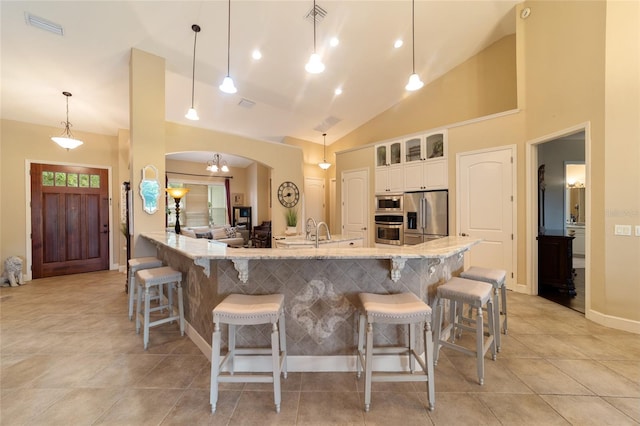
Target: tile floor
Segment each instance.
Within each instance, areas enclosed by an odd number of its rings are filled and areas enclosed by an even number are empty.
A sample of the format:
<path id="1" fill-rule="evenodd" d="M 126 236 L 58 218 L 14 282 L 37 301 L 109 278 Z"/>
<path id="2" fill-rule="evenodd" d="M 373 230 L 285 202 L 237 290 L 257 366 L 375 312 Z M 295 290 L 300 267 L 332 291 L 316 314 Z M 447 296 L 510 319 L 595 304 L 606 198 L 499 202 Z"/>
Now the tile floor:
<path id="1" fill-rule="evenodd" d="M 477 385 L 474 359 L 445 349 L 436 368 L 436 410 L 427 412 L 425 388 L 409 383 L 374 383 L 371 412 L 362 412 L 362 384 L 353 373 L 291 373 L 283 383 L 282 413 L 273 412 L 271 384 L 227 384 L 221 392 L 217 414 L 211 415 L 208 401 L 210 364 L 187 337 L 180 337 L 176 324 L 168 324 L 152 330 L 149 351 L 143 351 L 141 336 L 135 334 L 133 323 L 128 320 L 123 273 L 100 272 L 63 277 L 35 280 L 19 288 L 0 289 L 0 425 L 188 425 L 205 424 L 256 425 L 277 424 L 300 425 L 346 424 L 359 425 L 446 425 L 485 424 L 542 425 L 563 424 L 586 425 L 640 425 L 640 336 L 598 326 L 577 312 L 538 297 L 509 293 L 509 334 L 503 338 L 503 348 L 496 361 L 486 360 L 485 386 Z"/>

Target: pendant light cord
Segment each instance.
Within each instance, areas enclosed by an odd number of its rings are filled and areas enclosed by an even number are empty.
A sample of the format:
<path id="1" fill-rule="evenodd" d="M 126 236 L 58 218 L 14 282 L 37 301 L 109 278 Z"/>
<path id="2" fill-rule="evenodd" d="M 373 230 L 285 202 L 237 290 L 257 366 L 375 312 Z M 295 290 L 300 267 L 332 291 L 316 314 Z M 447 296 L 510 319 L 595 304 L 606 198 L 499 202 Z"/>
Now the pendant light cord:
<path id="1" fill-rule="evenodd" d="M 316 16 L 317 12 L 316 8 L 316 4 L 315 0 L 314 0 L 313 7 L 313 25 L 314 33 L 313 31 L 314 41 L 314 55 L 316 52 Z"/>
<path id="2" fill-rule="evenodd" d="M 192 66 L 192 100 L 191 107 L 193 110 L 194 106 L 194 95 L 195 75 L 196 49 L 197 35 L 200 30 L 200 26 L 194 25 L 191 27 L 195 34 L 194 37 L 193 61 Z"/>
<path id="3" fill-rule="evenodd" d="M 415 0 L 412 0 L 412 73 L 415 74 Z"/>
<path id="4" fill-rule="evenodd" d="M 323 160 L 326 164 L 326 133 L 323 133 L 323 144 L 324 148 L 323 153 Z"/>
<path id="5" fill-rule="evenodd" d="M 227 76 L 231 75 L 230 74 L 230 6 L 231 0 L 229 0 L 228 3 L 228 51 L 227 60 L 228 58 Z"/>

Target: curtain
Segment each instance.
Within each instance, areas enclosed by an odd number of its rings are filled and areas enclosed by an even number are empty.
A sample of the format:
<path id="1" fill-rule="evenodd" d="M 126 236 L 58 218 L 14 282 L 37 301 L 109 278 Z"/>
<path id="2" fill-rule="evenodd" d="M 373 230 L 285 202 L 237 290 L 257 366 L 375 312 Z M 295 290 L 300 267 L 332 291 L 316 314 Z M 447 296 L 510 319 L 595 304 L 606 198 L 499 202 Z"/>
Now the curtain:
<path id="1" fill-rule="evenodd" d="M 228 222 L 231 226 L 232 222 L 232 209 L 231 205 L 230 184 L 230 180 L 229 178 L 225 178 L 225 190 L 226 204 L 227 210 Z"/>

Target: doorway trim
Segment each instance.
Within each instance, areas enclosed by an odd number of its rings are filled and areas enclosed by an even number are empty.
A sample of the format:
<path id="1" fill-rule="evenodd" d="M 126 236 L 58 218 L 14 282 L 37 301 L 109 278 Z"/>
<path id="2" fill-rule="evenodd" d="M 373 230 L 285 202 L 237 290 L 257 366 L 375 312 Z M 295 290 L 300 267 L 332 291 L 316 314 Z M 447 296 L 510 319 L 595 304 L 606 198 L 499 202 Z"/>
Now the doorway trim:
<path id="1" fill-rule="evenodd" d="M 118 264 L 115 264 L 113 255 L 114 239 L 113 227 L 114 227 L 113 219 L 112 166 L 81 163 L 74 163 L 31 159 L 27 158 L 25 161 L 25 207 L 26 215 L 25 219 L 26 223 L 25 229 L 26 267 L 25 281 L 32 281 L 32 265 L 33 261 L 31 235 L 32 235 L 31 216 L 31 197 L 32 197 L 30 172 L 32 163 L 47 164 L 65 166 L 73 166 L 106 169 L 108 174 L 108 185 L 109 203 L 108 207 L 109 233 L 109 270 L 118 270 Z"/>
<path id="2" fill-rule="evenodd" d="M 538 258 L 537 240 L 538 230 L 537 190 L 538 180 L 538 145 L 583 131 L 585 135 L 585 184 L 586 188 L 585 195 L 586 212 L 585 229 L 585 257 L 587 261 L 585 267 L 585 316 L 589 315 L 591 303 L 590 298 L 590 263 L 591 255 L 590 251 L 591 227 L 591 161 L 591 146 L 590 123 L 587 121 L 526 142 L 525 162 L 526 166 L 525 176 L 526 192 L 526 236 L 528 243 L 526 247 L 526 265 L 527 277 L 532 295 L 538 295 L 538 274 L 537 270 Z"/>

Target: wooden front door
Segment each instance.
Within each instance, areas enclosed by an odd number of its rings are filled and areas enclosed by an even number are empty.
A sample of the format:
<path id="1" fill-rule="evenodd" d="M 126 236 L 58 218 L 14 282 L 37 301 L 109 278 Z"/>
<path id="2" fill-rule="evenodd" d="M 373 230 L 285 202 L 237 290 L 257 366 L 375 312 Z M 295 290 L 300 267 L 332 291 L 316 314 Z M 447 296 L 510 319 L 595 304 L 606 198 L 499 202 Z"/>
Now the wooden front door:
<path id="1" fill-rule="evenodd" d="M 32 195 L 31 206 L 32 228 L 32 270 L 33 278 L 38 278 L 105 270 L 109 269 L 109 221 L 108 170 L 76 166 L 38 164 L 34 163 L 31 167 L 31 185 Z"/>

